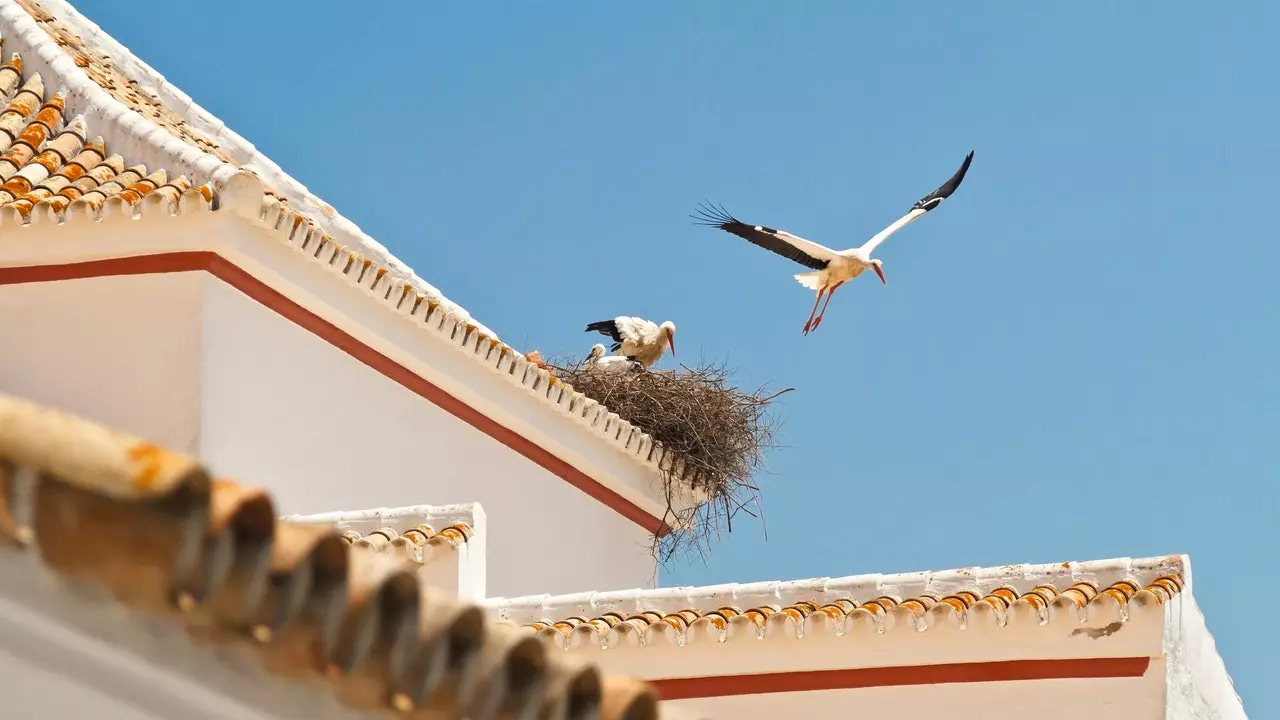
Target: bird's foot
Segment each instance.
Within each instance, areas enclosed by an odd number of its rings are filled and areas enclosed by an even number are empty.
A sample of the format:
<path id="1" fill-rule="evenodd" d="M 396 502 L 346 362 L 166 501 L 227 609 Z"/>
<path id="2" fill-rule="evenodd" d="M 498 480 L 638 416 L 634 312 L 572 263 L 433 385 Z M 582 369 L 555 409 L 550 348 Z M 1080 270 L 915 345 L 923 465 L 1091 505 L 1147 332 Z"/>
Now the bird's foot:
<path id="1" fill-rule="evenodd" d="M 812 326 L 812 330 L 816 330 L 821 323 L 824 316 L 820 315 L 814 319 Z"/>
<path id="2" fill-rule="evenodd" d="M 813 329 L 814 325 L 812 320 L 807 321 L 802 330 L 802 334 L 806 335 Z"/>

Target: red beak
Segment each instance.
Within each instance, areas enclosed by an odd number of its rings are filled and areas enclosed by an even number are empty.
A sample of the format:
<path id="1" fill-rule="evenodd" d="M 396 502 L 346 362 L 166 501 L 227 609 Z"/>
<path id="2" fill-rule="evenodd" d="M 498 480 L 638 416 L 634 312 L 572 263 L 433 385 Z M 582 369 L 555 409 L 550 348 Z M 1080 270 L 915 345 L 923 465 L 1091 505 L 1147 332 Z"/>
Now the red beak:
<path id="1" fill-rule="evenodd" d="M 674 340 L 674 336 L 669 336 L 668 339 L 669 345 L 671 349 L 673 356 L 676 354 Z"/>
<path id="2" fill-rule="evenodd" d="M 887 280 L 886 282 L 885 276 L 880 266 L 874 264 L 872 267 L 881 280 L 883 284 L 887 285 Z"/>

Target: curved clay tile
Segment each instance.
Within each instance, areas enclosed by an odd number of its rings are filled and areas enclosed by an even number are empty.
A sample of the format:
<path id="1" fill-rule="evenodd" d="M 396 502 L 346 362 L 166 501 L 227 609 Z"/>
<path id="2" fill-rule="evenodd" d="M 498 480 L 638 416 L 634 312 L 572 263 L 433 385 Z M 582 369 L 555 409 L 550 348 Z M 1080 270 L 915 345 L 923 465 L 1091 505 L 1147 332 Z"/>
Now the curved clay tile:
<path id="1" fill-rule="evenodd" d="M 57 213 L 65 212 L 73 201 L 81 200 L 94 211 L 101 210 L 112 197 L 119 197 L 121 202 L 132 205 L 153 192 L 159 192 L 161 201 L 174 205 L 193 184 L 184 176 L 170 182 L 163 168 L 148 174 L 145 166 L 137 165 L 126 170 L 126 161 L 119 155 L 108 156 L 106 145 L 100 136 L 89 142 L 84 117 L 78 116 L 64 125 L 65 99 L 60 92 L 45 100 L 43 81 L 37 73 L 23 79 L 21 57 L 15 54 L 0 67 L 0 97 L 14 95 L 0 112 L 0 208 L 8 208 L 22 218 L 28 218 L 37 204 L 44 203 Z M 206 202 L 213 202 L 212 187 L 203 186 L 198 189 Z"/>
<path id="2" fill-rule="evenodd" d="M 961 590 L 941 598 L 925 594 L 901 599 L 884 596 L 860 603 L 854 598 L 840 599 L 821 605 L 813 601 L 799 601 L 786 606 L 764 605 L 742 611 L 732 607 L 723 607 L 710 611 L 687 609 L 669 613 L 647 610 L 632 614 L 623 622 L 617 613 L 608 613 L 592 618 L 576 616 L 556 621 L 547 620 L 525 623 L 525 627 L 537 633 L 551 632 L 557 643 L 562 644 L 580 626 L 593 626 L 603 632 L 626 625 L 641 632 L 662 625 L 668 626 L 678 633 L 686 633 L 697 623 L 705 623 L 723 632 L 734 617 L 743 616 L 757 628 L 762 629 L 776 617 L 784 617 L 801 624 L 815 614 L 841 625 L 858 611 L 875 616 L 884 616 L 897 609 L 920 619 L 936 609 L 948 609 L 962 615 L 980 604 L 1004 613 L 1020 600 L 1042 611 L 1055 603 L 1066 603 L 1073 607 L 1083 608 L 1099 597 L 1109 597 L 1121 604 L 1129 602 L 1141 591 L 1151 592 L 1158 602 L 1165 602 L 1182 589 L 1182 581 L 1174 575 L 1162 575 L 1143 587 L 1132 579 L 1121 579 L 1102 589 L 1092 582 L 1078 582 L 1060 592 L 1051 584 L 1041 584 L 1022 594 L 1010 587 L 1000 587 L 983 596 L 978 590 Z"/>
<path id="3" fill-rule="evenodd" d="M 350 708 L 380 713 L 421 711 L 432 717 L 599 717 L 603 720 L 656 720 L 656 694 L 645 682 L 604 679 L 597 665 L 551 650 L 533 634 L 505 623 L 486 621 L 479 606 L 459 603 L 420 583 L 413 563 L 348 542 L 332 528 L 279 522 L 270 496 L 260 489 L 212 478 L 199 462 L 78 418 L 0 395 L 0 535 L 10 543 L 35 545 L 37 558 L 62 575 L 99 586 L 124 604 L 182 623 L 193 634 L 215 644 L 232 645 L 256 655 L 268 673 L 315 686 Z M 37 487 L 14 492 L 18 476 Z M 369 533 L 388 541 L 395 531 Z"/>

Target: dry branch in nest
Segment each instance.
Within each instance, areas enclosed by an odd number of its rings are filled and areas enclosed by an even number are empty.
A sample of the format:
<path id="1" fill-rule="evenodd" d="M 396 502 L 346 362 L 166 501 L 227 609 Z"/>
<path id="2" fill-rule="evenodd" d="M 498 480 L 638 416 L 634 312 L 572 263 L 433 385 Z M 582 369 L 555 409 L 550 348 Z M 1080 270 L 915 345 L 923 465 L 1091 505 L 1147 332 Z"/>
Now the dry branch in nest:
<path id="1" fill-rule="evenodd" d="M 653 551 L 662 563 L 686 551 L 702 552 L 713 535 L 732 530 L 732 520 L 741 511 L 759 519 L 758 489 L 754 477 L 764 469 L 765 455 L 772 447 L 781 421 L 770 410 L 771 401 L 788 390 L 768 394 L 763 387 L 751 393 L 731 385 L 732 372 L 723 365 L 682 366 L 673 371 L 608 372 L 576 360 L 548 364 L 554 374 L 643 431 L 684 462 L 684 473 L 679 479 L 664 470 L 663 483 L 667 501 L 666 523 L 674 527 L 688 528 L 654 540 Z M 679 483 L 705 494 L 707 501 L 695 508 L 676 511 Z"/>

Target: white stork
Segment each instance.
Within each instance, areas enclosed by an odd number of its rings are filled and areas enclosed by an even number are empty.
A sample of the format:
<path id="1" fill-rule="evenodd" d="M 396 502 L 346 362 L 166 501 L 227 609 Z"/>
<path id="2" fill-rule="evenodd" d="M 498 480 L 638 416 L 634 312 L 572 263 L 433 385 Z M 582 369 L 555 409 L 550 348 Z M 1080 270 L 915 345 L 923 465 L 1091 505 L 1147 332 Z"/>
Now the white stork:
<path id="1" fill-rule="evenodd" d="M 643 366 L 634 358 L 620 355 L 606 356 L 606 347 L 602 344 L 594 344 L 584 363 L 589 369 L 608 372 L 635 371 L 645 370 Z"/>
<path id="2" fill-rule="evenodd" d="M 820 324 L 833 294 L 843 283 L 858 277 L 865 269 L 872 269 L 886 285 L 881 260 L 870 258 L 873 251 L 889 237 L 939 205 L 957 190 L 969 169 L 974 153 L 970 151 L 955 174 L 936 190 L 915 203 L 907 213 L 889 225 L 859 247 L 836 251 L 782 230 L 743 223 L 719 207 L 700 206 L 698 215 L 691 216 L 700 224 L 714 226 L 739 236 L 759 246 L 814 270 L 793 276 L 800 284 L 818 293 L 813 309 L 803 329 L 806 335 Z M 825 292 L 827 303 L 817 312 Z"/>
<path id="3" fill-rule="evenodd" d="M 620 316 L 612 319 L 588 324 L 585 331 L 590 332 L 594 331 L 611 338 L 614 342 L 610 349 L 625 357 L 633 358 L 647 369 L 660 359 L 669 345 L 675 355 L 674 335 L 676 331 L 675 324 L 668 320 L 660 325 L 638 317 Z"/>

